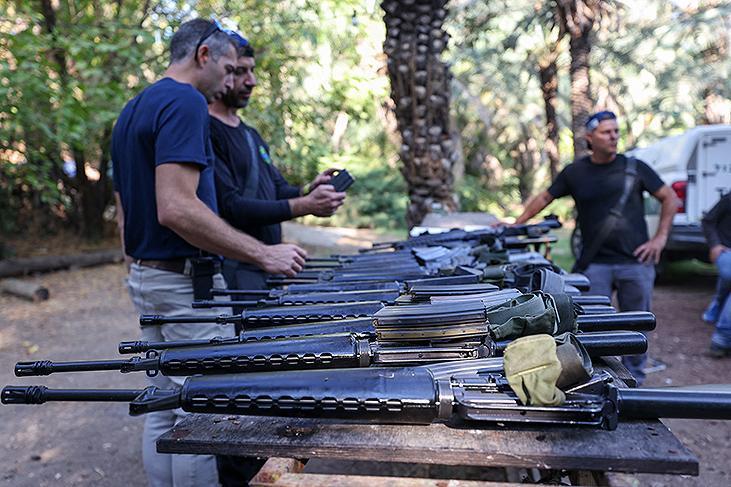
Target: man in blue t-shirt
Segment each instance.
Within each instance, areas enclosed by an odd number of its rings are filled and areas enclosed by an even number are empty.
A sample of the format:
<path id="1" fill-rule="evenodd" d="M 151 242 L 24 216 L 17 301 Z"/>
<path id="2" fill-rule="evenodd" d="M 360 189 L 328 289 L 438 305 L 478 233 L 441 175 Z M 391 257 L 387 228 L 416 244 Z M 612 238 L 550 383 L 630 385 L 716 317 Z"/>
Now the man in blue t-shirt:
<path id="1" fill-rule="evenodd" d="M 187 315 L 208 313 L 190 308 L 194 293 L 191 271 L 196 272 L 194 259 L 205 252 L 254 263 L 270 272 L 292 276 L 302 269 L 306 253 L 298 247 L 291 245 L 266 245 L 235 229 L 218 217 L 213 179 L 207 103 L 221 96 L 231 87 L 236 56 L 235 45 L 217 23 L 198 19 L 183 24 L 172 38 L 170 46 L 171 61 L 164 77 L 144 90 L 124 107 L 115 125 L 112 138 L 115 195 L 124 250 L 131 262 L 128 284 L 130 295 L 139 314 Z M 217 485 L 218 481 L 214 457 L 207 455 L 161 455 L 156 453 L 155 442 L 159 435 L 170 429 L 183 413 L 178 410 L 154 412 L 146 415 L 143 437 L 143 461 L 150 485 L 159 486 Z M 173 324 L 160 327 L 143 327 L 143 339 L 152 341 L 203 338 L 234 333 L 230 326 L 203 324 Z M 158 387 L 169 388 L 182 381 L 158 375 L 149 380 Z M 223 277 L 218 273 L 211 277 L 213 286 L 225 287 Z"/>
<path id="2" fill-rule="evenodd" d="M 615 289 L 620 311 L 650 311 L 655 272 L 654 265 L 658 263 L 670 231 L 673 216 L 677 209 L 677 201 L 673 192 L 648 165 L 641 161 L 636 161 L 636 175 L 619 217 L 608 233 L 603 228 L 611 209 L 615 208 L 624 192 L 628 162 L 628 157 L 617 153 L 619 130 L 615 113 L 604 111 L 591 115 L 586 124 L 586 142 L 592 154 L 578 159 L 564 168 L 548 189 L 529 200 L 522 214 L 517 218 L 516 223 L 524 223 L 541 211 L 556 198 L 571 195 L 575 202 L 583 243 L 579 263 L 586 261 L 587 267 L 580 270 L 590 279 L 592 292 L 610 297 Z M 662 203 L 659 226 L 656 233 L 650 240 L 644 216 L 644 207 L 642 194 L 646 190 Z M 644 355 L 624 357 L 623 362 L 640 383 L 645 375 L 643 370 L 646 359 Z"/>
<path id="3" fill-rule="evenodd" d="M 277 244 L 282 242 L 281 222 L 309 214 L 324 217 L 330 216 L 343 204 L 345 193 L 337 192 L 328 183 L 335 169 L 327 169 L 304 189 L 288 183 L 272 163 L 268 146 L 257 131 L 243 122 L 237 114 L 238 110 L 247 106 L 256 84 L 254 51 L 247 39 L 234 34 L 238 49 L 232 89 L 209 105 L 212 144 L 215 155 L 215 177 L 217 198 L 221 217 L 235 227 L 268 244 Z M 223 272 L 229 287 L 244 289 L 265 289 L 267 274 L 261 269 L 248 263 L 225 258 Z"/>

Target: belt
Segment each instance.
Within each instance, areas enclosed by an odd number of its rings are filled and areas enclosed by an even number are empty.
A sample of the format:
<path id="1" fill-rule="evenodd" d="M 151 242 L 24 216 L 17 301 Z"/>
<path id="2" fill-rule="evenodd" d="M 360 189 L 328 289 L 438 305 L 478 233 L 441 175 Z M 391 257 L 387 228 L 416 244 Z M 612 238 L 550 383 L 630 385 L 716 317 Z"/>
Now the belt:
<path id="1" fill-rule="evenodd" d="M 186 265 L 187 259 L 181 258 L 182 259 L 164 260 L 149 260 L 137 259 L 133 262 L 141 266 L 182 274 L 186 274 Z"/>

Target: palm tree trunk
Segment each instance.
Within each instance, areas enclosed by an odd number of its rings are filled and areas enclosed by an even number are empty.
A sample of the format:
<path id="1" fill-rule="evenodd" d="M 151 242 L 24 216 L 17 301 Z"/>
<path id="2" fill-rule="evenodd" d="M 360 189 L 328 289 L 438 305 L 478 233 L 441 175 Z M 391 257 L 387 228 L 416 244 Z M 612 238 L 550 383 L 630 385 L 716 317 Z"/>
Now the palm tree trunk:
<path id="1" fill-rule="evenodd" d="M 539 63 L 539 73 L 545 109 L 546 123 L 546 138 L 544 148 L 549 161 L 551 179 L 555 179 L 557 175 L 560 161 L 560 157 L 558 145 L 558 124 L 556 107 L 558 98 L 558 71 L 556 62 L 556 58 L 553 52 Z"/>
<path id="2" fill-rule="evenodd" d="M 571 57 L 570 71 L 571 85 L 571 107 L 574 157 L 578 158 L 586 154 L 587 150 L 584 138 L 585 130 L 584 125 L 592 110 L 593 104 L 591 97 L 590 72 L 590 60 L 591 42 L 589 37 L 592 29 L 582 29 L 581 35 L 571 36 L 569 49 Z"/>
<path id="3" fill-rule="evenodd" d="M 410 201 L 407 211 L 406 218 L 409 228 L 419 224 L 428 213 L 437 208 L 452 212 L 458 207 L 453 188 L 453 166 L 458 157 L 458 151 L 450 120 L 450 95 L 449 82 L 451 77 L 447 65 L 441 61 L 440 56 L 448 41 L 448 35 L 443 28 L 443 22 L 447 14 L 446 0 L 386 0 L 381 3 L 386 27 L 386 39 L 384 43 L 384 51 L 388 57 L 387 66 L 398 129 L 401 136 L 401 171 L 407 183 Z"/>

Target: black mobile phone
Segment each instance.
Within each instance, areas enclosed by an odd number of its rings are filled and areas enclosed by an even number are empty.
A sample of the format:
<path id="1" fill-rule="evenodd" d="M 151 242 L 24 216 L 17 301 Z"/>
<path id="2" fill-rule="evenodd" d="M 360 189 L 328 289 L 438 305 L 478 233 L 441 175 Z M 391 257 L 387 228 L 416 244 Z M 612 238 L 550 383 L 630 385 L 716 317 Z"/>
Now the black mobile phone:
<path id="1" fill-rule="evenodd" d="M 337 192 L 341 192 L 345 191 L 354 183 L 355 179 L 350 175 L 346 169 L 343 169 L 336 172 L 332 178 L 329 183 L 334 187 Z"/>

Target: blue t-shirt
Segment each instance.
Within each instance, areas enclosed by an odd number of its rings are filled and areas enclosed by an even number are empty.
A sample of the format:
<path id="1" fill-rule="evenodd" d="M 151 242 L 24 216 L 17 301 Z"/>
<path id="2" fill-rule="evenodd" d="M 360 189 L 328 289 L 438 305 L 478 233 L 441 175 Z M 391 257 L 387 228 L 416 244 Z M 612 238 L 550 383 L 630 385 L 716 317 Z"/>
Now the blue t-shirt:
<path id="1" fill-rule="evenodd" d="M 209 117 L 205 97 L 190 84 L 181 83 L 169 78 L 163 78 L 147 88 L 125 105 L 116 123 L 112 135 L 112 150 L 114 189 L 119 192 L 124 212 L 124 233 L 126 253 L 136 259 L 165 260 L 195 256 L 200 254 L 200 250 L 188 243 L 175 233 L 158 222 L 155 192 L 155 168 L 159 165 L 169 163 L 180 163 L 197 165 L 201 171 L 197 197 L 217 213 L 215 187 L 213 177 L 213 156 L 209 135 Z"/>

